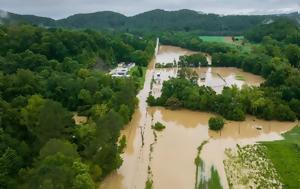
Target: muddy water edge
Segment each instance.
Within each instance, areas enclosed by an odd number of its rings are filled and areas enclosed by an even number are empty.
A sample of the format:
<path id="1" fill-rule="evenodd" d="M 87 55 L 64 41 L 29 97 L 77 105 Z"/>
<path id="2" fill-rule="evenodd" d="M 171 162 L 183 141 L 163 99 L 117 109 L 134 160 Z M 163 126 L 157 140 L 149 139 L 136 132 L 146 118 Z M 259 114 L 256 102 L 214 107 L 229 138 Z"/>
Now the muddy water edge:
<path id="1" fill-rule="evenodd" d="M 237 122 L 227 121 L 224 129 L 220 132 L 213 132 L 208 129 L 208 120 L 214 114 L 202 112 L 196 112 L 185 110 L 172 111 L 164 108 L 148 107 L 146 101 L 149 93 L 152 89 L 154 96 L 159 96 L 163 81 L 175 76 L 176 72 L 176 68 L 170 69 L 155 69 L 154 67 L 156 62 L 171 62 L 178 59 L 180 55 L 192 54 L 194 52 L 176 47 L 168 46 L 161 46 L 157 58 L 152 60 L 147 69 L 144 87 L 138 95 L 139 105 L 131 121 L 121 133 L 127 137 L 127 146 L 122 157 L 124 161 L 121 167 L 106 178 L 101 185 L 99 189 L 141 189 L 145 188 L 145 183 L 149 175 L 149 167 L 151 171 L 150 176 L 153 181 L 153 187 L 156 189 L 164 189 L 168 188 L 177 189 L 193 189 L 195 186 L 195 168 L 194 160 L 197 155 L 197 148 L 204 141 L 208 141 L 203 147 L 200 156 L 204 163 L 205 170 L 203 173 L 205 178 L 209 179 L 211 165 L 219 172 L 221 182 L 224 188 L 228 188 L 228 185 L 224 168 L 223 161 L 225 157 L 224 152 L 225 148 L 233 148 L 238 144 L 240 145 L 253 144 L 258 141 L 268 141 L 281 139 L 280 133 L 287 131 L 296 124 L 288 122 L 264 121 L 248 116 L 244 122 Z M 206 73 L 207 80 L 201 84 L 210 86 L 218 92 L 220 92 L 224 86 L 235 84 L 240 88 L 243 84 L 254 85 L 258 85 L 264 80 L 258 76 L 253 75 L 234 68 L 202 68 L 197 71 Z M 164 131 L 156 133 L 157 137 L 157 141 L 155 143 L 155 136 L 151 127 L 156 122 L 162 122 L 166 127 Z M 161 75 L 162 81 L 154 84 L 151 90 L 151 81 L 158 71 Z M 237 79 L 236 76 L 243 77 L 242 81 Z M 220 75 L 223 79 L 219 79 Z"/>

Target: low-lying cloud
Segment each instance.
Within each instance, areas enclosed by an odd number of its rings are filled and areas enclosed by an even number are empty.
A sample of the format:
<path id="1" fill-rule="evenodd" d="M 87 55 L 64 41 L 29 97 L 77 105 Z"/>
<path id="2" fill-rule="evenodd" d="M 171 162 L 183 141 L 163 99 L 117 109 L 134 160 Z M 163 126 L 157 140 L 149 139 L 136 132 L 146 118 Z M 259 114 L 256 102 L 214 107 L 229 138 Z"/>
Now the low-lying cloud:
<path id="1" fill-rule="evenodd" d="M 1 10 L 0 11 L 0 18 L 7 18 L 8 16 L 8 15 L 7 11 Z"/>
<path id="2" fill-rule="evenodd" d="M 3 23 L 3 19 L 5 18 L 8 18 L 8 12 L 4 11 L 5 10 L 0 10 L 0 25 L 4 24 Z"/>

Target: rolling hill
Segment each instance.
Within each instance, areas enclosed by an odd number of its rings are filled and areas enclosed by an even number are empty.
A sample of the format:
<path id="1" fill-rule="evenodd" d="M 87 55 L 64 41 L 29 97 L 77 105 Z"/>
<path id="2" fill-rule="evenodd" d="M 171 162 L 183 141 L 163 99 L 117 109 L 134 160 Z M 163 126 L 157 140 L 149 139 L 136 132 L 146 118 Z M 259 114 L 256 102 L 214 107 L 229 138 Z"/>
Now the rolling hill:
<path id="1" fill-rule="evenodd" d="M 3 23 L 27 22 L 48 27 L 61 27 L 77 29 L 115 30 L 128 31 L 193 31 L 200 34 L 213 35 L 233 35 L 240 34 L 262 23 L 282 17 L 287 17 L 300 23 L 300 13 L 295 13 L 280 15 L 228 15 L 226 16 L 214 14 L 205 14 L 190 10 L 185 9 L 176 11 L 167 11 L 159 9 L 156 9 L 151 11 L 146 12 L 129 17 L 116 12 L 106 11 L 83 14 L 76 14 L 60 20 L 54 20 L 50 18 L 40 17 L 32 15 L 21 15 L 12 13 L 8 13 L 6 17 L 0 17 L 0 22 Z"/>

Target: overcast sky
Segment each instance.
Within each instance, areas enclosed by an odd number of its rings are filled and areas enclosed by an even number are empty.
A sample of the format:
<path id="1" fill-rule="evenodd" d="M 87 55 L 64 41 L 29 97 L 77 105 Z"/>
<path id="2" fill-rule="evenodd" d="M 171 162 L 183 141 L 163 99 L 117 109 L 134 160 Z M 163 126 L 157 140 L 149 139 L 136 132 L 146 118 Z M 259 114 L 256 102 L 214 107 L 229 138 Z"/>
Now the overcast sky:
<path id="1" fill-rule="evenodd" d="M 300 0 L 0 0 L 0 9 L 21 14 L 33 14 L 35 15 L 51 17 L 56 19 L 66 17 L 78 13 L 87 13 L 106 10 L 110 10 L 122 13 L 129 16 L 137 14 L 146 11 L 159 8 L 160 9 L 172 10 L 185 9 L 192 9 L 198 11 L 202 11 L 206 13 L 231 14 L 266 14 L 296 11 L 300 11 Z"/>

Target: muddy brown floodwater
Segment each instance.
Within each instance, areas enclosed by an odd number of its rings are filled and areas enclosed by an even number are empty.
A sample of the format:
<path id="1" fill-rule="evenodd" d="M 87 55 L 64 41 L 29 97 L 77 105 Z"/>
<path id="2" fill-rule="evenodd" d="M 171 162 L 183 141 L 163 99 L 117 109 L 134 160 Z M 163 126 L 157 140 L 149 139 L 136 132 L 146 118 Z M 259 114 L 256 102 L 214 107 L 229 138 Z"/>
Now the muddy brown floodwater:
<path id="1" fill-rule="evenodd" d="M 251 144 L 260 141 L 267 141 L 278 140 L 282 138 L 280 134 L 291 129 L 296 124 L 291 122 L 263 121 L 251 116 L 247 116 L 246 120 L 242 122 L 227 121 L 224 129 L 220 132 L 213 132 L 208 129 L 208 120 L 214 114 L 202 112 L 196 112 L 185 110 L 172 111 L 164 108 L 150 107 L 147 106 L 146 99 L 150 91 L 150 84 L 152 79 L 158 72 L 161 73 L 161 81 L 154 84 L 152 91 L 155 96 L 159 96 L 161 87 L 163 81 L 175 76 L 177 72 L 176 68 L 172 69 L 154 69 L 155 62 L 166 62 L 176 60 L 182 55 L 195 53 L 194 52 L 176 47 L 166 46 L 161 46 L 157 57 L 149 64 L 146 75 L 146 79 L 144 87 L 138 95 L 139 101 L 139 106 L 135 113 L 131 122 L 125 128 L 121 133 L 127 137 L 127 146 L 122 156 L 124 161 L 122 165 L 119 169 L 108 176 L 101 184 L 100 189 L 144 189 L 147 178 L 148 165 L 151 167 L 155 189 L 193 189 L 195 185 L 195 172 L 196 168 L 194 162 L 197 152 L 197 148 L 204 140 L 208 140 L 200 155 L 205 165 L 205 176 L 208 180 L 210 173 L 210 167 L 214 166 L 217 170 L 221 178 L 221 182 L 224 188 L 228 188 L 226 176 L 223 163 L 225 157 L 224 152 L 225 148 L 233 148 L 238 144 L 242 145 Z M 226 86 L 234 84 L 240 87 L 244 84 L 253 85 L 258 85 L 264 80 L 260 77 L 247 73 L 235 68 L 199 68 L 198 73 L 205 73 L 206 80 L 198 83 L 210 86 L 219 93 Z M 150 145 L 154 142 L 153 132 L 150 126 L 158 121 L 162 123 L 167 127 L 164 131 L 157 133 L 157 141 L 153 147 L 152 155 L 153 159 L 149 162 Z"/>

